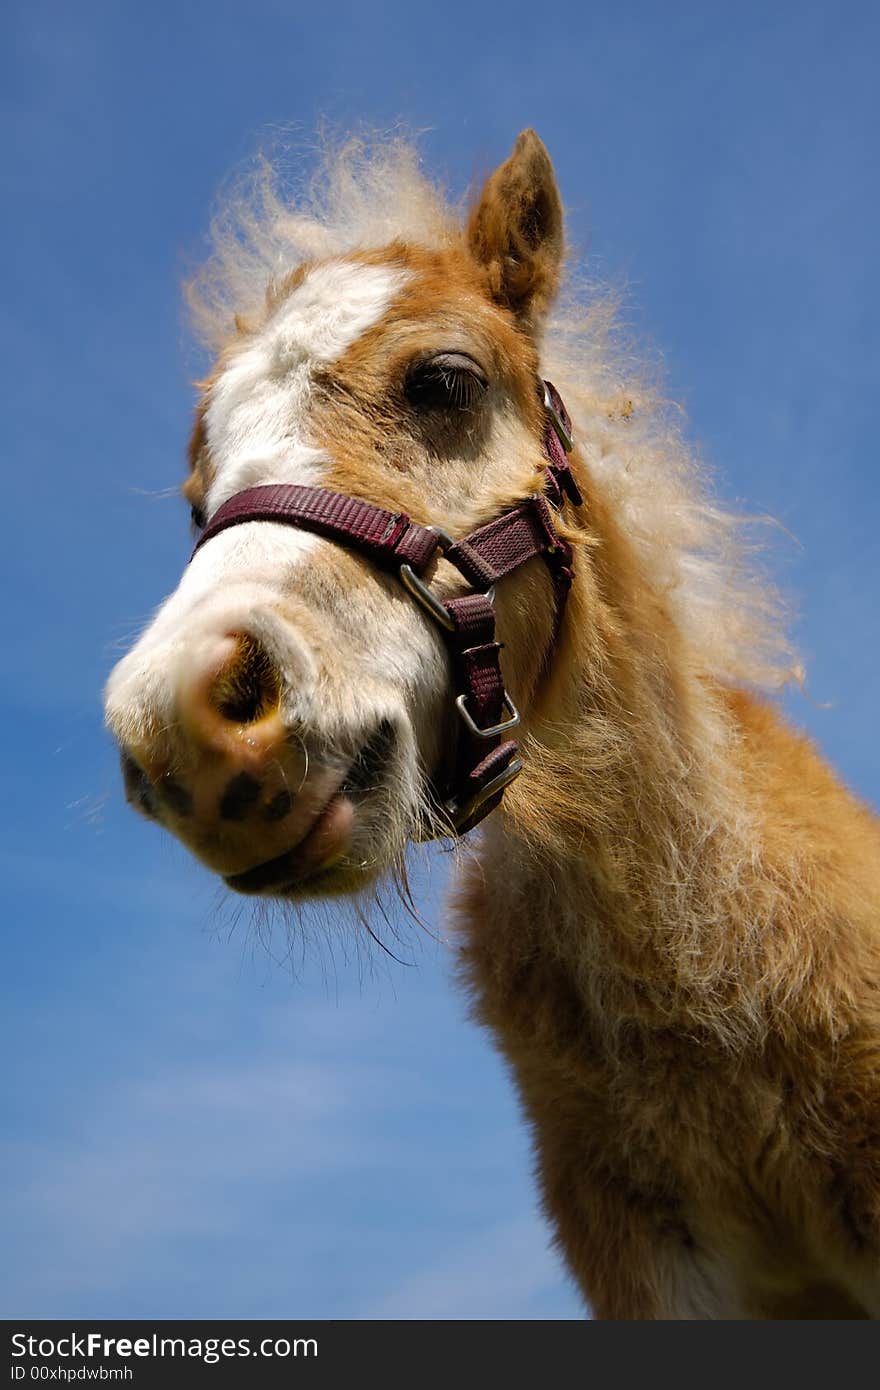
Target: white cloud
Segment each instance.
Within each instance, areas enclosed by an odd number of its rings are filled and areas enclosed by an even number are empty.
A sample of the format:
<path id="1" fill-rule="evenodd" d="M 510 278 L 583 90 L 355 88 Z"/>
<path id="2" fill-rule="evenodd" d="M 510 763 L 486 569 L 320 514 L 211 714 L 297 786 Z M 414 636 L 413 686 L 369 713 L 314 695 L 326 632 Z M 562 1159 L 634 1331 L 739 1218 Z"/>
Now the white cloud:
<path id="1" fill-rule="evenodd" d="M 146 1267 L 163 1268 L 189 1240 L 239 1238 L 255 1217 L 270 1251 L 276 1237 L 270 1213 L 280 1191 L 310 1193 L 310 1179 L 332 1175 L 342 1183 L 348 1169 L 387 1162 L 389 1155 L 362 1124 L 364 1113 L 385 1093 L 387 1078 L 351 1063 L 345 1069 L 308 1062 L 268 1065 L 264 1057 L 252 1068 L 225 1069 L 222 1065 L 179 1073 L 159 1073 L 109 1092 L 84 1090 L 79 1132 L 54 1147 L 9 1146 L 5 1170 L 28 1175 L 14 1194 L 13 1223 L 24 1232 L 15 1274 L 15 1301 L 29 1300 L 29 1311 L 45 1317 L 47 1305 L 59 1311 L 86 1293 L 123 1285 Z"/>

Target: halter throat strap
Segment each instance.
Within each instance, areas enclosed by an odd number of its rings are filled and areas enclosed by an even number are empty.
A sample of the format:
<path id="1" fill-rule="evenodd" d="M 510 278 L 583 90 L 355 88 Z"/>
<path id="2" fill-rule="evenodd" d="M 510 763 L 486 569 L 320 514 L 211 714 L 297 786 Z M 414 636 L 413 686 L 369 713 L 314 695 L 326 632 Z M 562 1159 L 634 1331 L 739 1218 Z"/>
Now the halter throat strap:
<path id="1" fill-rule="evenodd" d="M 572 578 L 572 550 L 556 529 L 550 504 L 559 509 L 567 499 L 577 506 L 583 501 L 566 458 L 572 446 L 571 423 L 561 399 L 550 382 L 543 382 L 546 424 L 543 437 L 545 492 L 534 494 L 465 537 L 455 540 L 438 527 L 420 525 L 409 517 L 324 488 L 272 483 L 236 493 L 217 510 L 196 544 L 193 555 L 211 539 L 232 526 L 257 521 L 279 522 L 309 531 L 365 554 L 379 568 L 397 574 L 409 593 L 440 628 L 449 652 L 456 711 L 461 721 L 456 749 L 442 780 L 431 789 L 439 811 L 451 834 L 464 834 L 500 803 L 504 790 L 523 768 L 516 741 L 505 737 L 519 724 L 519 715 L 504 686 L 495 631 L 494 585 L 535 557 L 542 557 L 553 579 L 556 605 L 555 631 L 547 661 L 559 631 Z M 472 590 L 454 599 L 441 598 L 430 589 L 423 577 L 439 554 L 458 569 Z"/>

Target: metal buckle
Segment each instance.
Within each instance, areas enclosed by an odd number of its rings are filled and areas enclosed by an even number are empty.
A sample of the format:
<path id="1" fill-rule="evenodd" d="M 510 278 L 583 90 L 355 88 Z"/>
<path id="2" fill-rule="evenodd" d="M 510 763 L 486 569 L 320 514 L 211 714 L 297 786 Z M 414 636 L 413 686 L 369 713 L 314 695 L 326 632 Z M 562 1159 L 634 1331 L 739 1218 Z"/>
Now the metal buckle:
<path id="1" fill-rule="evenodd" d="M 466 694 L 459 695 L 455 701 L 456 709 L 472 735 L 482 739 L 487 739 L 506 732 L 517 726 L 520 721 L 520 715 L 509 695 L 505 692 L 503 699 L 503 712 L 507 717 L 497 724 L 484 729 L 477 726 L 466 706 Z"/>
<path id="2" fill-rule="evenodd" d="M 574 446 L 573 439 L 554 403 L 547 382 L 543 381 L 543 390 L 544 406 L 554 430 L 558 437 L 566 453 L 571 452 Z"/>
<path id="3" fill-rule="evenodd" d="M 455 624 L 443 604 L 416 573 L 409 564 L 401 564 L 398 571 L 401 582 L 410 594 L 428 614 L 445 630 L 450 632 L 455 630 Z M 456 544 L 455 539 L 439 526 L 433 525 L 424 528 L 437 535 L 439 542 L 438 550 L 442 556 Z M 485 591 L 484 597 L 491 603 L 495 597 L 495 584 Z"/>
<path id="4" fill-rule="evenodd" d="M 454 631 L 454 624 L 448 612 L 440 601 L 416 573 L 409 564 L 402 564 L 399 568 L 399 576 L 405 588 L 427 613 L 446 631 Z M 441 556 L 455 544 L 454 539 L 440 527 L 433 525 L 425 528 L 437 535 Z"/>
<path id="5" fill-rule="evenodd" d="M 523 761 L 517 758 L 512 761 L 488 783 L 480 789 L 462 805 L 457 805 L 454 799 L 444 804 L 456 834 L 460 832 L 488 800 L 504 790 L 519 774 L 523 768 Z"/>
<path id="6" fill-rule="evenodd" d="M 454 624 L 450 616 L 442 604 L 408 564 L 401 564 L 399 571 L 399 576 L 403 585 L 428 615 L 446 631 L 454 631 Z"/>

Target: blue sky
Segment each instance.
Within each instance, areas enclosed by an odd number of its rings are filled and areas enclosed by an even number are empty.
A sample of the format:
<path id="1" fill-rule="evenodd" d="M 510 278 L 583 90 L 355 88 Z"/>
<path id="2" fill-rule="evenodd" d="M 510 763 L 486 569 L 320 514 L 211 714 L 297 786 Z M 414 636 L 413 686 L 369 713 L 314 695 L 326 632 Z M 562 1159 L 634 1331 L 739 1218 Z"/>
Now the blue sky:
<path id="1" fill-rule="evenodd" d="M 786 701 L 858 792 L 880 803 L 877 703 L 877 112 L 878 8 L 867 4 L 570 3 L 443 6 L 252 3 L 15 3 L 0 19 L 1 186 L 4 496 L 2 695 L 5 824 L 0 855 L 7 900 L 4 981 L 4 1317 L 579 1317 L 580 1308 L 535 1209 L 528 1143 L 508 1078 L 450 981 L 440 908 L 446 865 L 441 856 L 417 873 L 417 892 L 438 943 L 401 923 L 406 967 L 357 957 L 352 927 L 315 916 L 288 961 L 278 931 L 269 945 L 185 853 L 125 810 L 100 711 L 100 688 L 118 650 L 177 577 L 189 550 L 186 508 L 162 493 L 180 480 L 194 366 L 180 311 L 179 276 L 199 255 L 217 185 L 279 126 L 397 122 L 424 130 L 425 158 L 458 189 L 505 157 L 519 128 L 535 125 L 556 162 L 573 236 L 594 274 L 629 286 L 627 317 L 657 354 L 724 495 L 781 520 L 777 572 L 800 613 L 795 631 L 809 669 L 809 697 Z"/>

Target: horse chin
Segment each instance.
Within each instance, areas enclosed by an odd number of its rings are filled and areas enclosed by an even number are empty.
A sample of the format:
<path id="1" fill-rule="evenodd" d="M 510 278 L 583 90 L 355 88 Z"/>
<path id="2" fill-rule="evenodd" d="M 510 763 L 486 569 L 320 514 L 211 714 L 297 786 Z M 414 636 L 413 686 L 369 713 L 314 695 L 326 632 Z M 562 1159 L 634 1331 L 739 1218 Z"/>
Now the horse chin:
<path id="1" fill-rule="evenodd" d="M 293 848 L 242 873 L 223 877 L 227 887 L 241 894 L 288 901 L 361 893 L 401 864 L 408 840 L 417 826 L 418 780 L 414 763 L 404 754 L 395 730 L 388 722 L 364 746 L 346 776 L 303 838 Z"/>
<path id="2" fill-rule="evenodd" d="M 307 855 L 304 863 L 301 847 L 263 867 L 273 873 L 273 880 L 259 887 L 257 876 L 242 875 L 225 879 L 226 886 L 239 893 L 290 902 L 303 902 L 310 899 L 360 895 L 391 872 L 402 860 L 407 838 L 390 833 L 390 827 L 372 828 L 367 817 L 359 824 L 356 812 L 352 835 L 321 859 Z"/>

